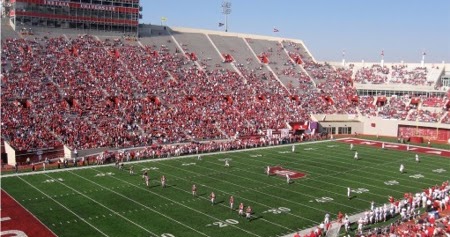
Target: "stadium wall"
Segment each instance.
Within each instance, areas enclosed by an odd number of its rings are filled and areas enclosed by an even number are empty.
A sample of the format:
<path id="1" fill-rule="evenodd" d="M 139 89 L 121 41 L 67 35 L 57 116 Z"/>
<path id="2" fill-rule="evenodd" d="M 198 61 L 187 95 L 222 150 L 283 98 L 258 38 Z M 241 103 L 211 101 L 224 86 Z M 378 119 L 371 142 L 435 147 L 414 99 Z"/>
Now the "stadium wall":
<path id="1" fill-rule="evenodd" d="M 16 154 L 15 149 L 11 147 L 9 143 L 5 141 L 4 143 L 5 151 L 6 155 L 7 153 L 7 163 L 11 165 L 15 165 L 17 161 L 16 160 Z"/>

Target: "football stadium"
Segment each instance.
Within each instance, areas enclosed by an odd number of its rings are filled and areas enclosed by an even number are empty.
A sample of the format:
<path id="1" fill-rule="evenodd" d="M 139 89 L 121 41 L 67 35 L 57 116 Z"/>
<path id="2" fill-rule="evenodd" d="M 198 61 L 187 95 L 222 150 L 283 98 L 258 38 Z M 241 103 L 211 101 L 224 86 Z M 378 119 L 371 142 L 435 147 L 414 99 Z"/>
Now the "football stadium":
<path id="1" fill-rule="evenodd" d="M 317 60 L 301 39 L 218 30 L 178 27 L 162 24 L 168 19 L 161 17 L 161 24 L 141 24 L 143 8 L 140 0 L 3 0 L 2 4 L 1 41 L 1 236 L 158 236 L 163 237 L 208 236 L 284 236 L 288 237 L 353 236 L 450 236 L 450 63 L 427 63 L 425 51 L 418 62 L 387 62 L 381 50 L 379 62 L 347 62 L 343 54 L 342 61 L 328 62 Z M 222 6 L 227 16 L 231 5 L 225 1 Z"/>

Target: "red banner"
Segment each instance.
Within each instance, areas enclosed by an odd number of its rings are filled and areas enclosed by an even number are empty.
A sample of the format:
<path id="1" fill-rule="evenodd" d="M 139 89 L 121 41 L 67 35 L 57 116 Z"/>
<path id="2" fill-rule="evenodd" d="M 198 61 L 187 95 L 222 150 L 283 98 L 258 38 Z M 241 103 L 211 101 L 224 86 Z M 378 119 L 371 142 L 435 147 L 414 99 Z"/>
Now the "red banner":
<path id="1" fill-rule="evenodd" d="M 82 21 L 101 23 L 107 23 L 122 24 L 126 25 L 137 26 L 139 21 L 135 20 L 118 19 L 100 18 L 93 17 L 73 16 L 62 15 L 52 14 L 41 13 L 31 12 L 26 12 L 20 11 L 16 12 L 16 16 L 26 16 L 39 17 L 51 19 L 67 20 Z"/>
<path id="2" fill-rule="evenodd" d="M 123 7 L 107 5 L 94 4 L 82 3 L 68 2 L 64 1 L 48 0 L 12 0 L 11 3 L 17 2 L 30 3 L 43 5 L 68 7 L 72 8 L 89 9 L 104 11 L 109 11 L 127 13 L 139 13 L 139 8 Z"/>

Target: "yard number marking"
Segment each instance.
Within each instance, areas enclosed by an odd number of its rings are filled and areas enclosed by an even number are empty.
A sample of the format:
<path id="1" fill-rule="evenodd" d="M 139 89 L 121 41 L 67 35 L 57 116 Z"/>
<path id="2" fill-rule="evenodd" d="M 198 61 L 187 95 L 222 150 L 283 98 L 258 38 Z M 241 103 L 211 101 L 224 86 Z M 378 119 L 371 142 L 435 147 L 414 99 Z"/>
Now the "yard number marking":
<path id="1" fill-rule="evenodd" d="M 205 226 L 211 226 L 214 225 L 220 227 L 220 228 L 225 227 L 229 225 L 235 225 L 239 223 L 240 222 L 234 219 L 227 219 L 224 221 L 220 221 L 214 222 L 211 224 L 213 225 L 209 224 Z"/>
<path id="2" fill-rule="evenodd" d="M 269 213 L 278 214 L 283 213 L 290 212 L 291 209 L 284 207 L 279 207 L 277 208 L 273 208 L 263 212 L 264 213 L 271 212 Z"/>
<path id="3" fill-rule="evenodd" d="M 425 176 L 421 174 L 416 174 L 414 175 L 409 176 L 409 177 L 417 179 L 423 178 Z"/>
<path id="4" fill-rule="evenodd" d="M 399 183 L 399 182 L 395 180 L 392 180 L 384 182 L 384 184 L 391 186 L 394 185 L 398 185 Z"/>
<path id="5" fill-rule="evenodd" d="M 323 197 L 315 199 L 317 203 L 318 202 L 321 203 L 330 202 L 334 200 L 333 198 L 329 197 Z"/>

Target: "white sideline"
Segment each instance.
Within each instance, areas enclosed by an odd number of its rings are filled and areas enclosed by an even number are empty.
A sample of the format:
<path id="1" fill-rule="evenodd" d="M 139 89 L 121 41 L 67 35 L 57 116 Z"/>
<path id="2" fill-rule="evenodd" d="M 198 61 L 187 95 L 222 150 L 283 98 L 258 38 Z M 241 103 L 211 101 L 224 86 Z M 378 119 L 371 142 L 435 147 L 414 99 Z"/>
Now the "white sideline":
<path id="1" fill-rule="evenodd" d="M 136 161 L 131 161 L 125 163 L 129 164 L 142 163 L 151 162 L 155 162 L 165 160 L 183 159 L 188 158 L 197 157 L 198 155 L 205 156 L 215 155 L 229 153 L 244 152 L 257 150 L 272 149 L 281 147 L 285 147 L 295 145 L 305 145 L 318 143 L 329 142 L 333 140 L 322 140 L 320 141 L 316 141 L 297 143 L 293 143 L 281 145 L 267 146 L 262 147 L 252 148 L 233 150 L 221 151 L 217 152 L 203 153 L 187 155 L 179 156 L 164 158 L 158 158 L 154 159 L 148 158 Z M 41 174 L 60 172 L 63 172 L 69 170 L 83 169 L 87 169 L 97 167 L 103 167 L 116 165 L 113 163 L 109 164 L 101 165 L 93 165 L 78 167 L 73 167 L 57 169 L 53 169 L 44 171 L 27 172 L 19 173 L 1 174 L 0 179 L 3 178 L 21 176 Z M 99 153 L 95 153 L 94 155 Z M 335 139 L 338 140 L 340 139 Z"/>

